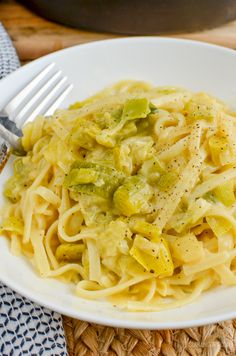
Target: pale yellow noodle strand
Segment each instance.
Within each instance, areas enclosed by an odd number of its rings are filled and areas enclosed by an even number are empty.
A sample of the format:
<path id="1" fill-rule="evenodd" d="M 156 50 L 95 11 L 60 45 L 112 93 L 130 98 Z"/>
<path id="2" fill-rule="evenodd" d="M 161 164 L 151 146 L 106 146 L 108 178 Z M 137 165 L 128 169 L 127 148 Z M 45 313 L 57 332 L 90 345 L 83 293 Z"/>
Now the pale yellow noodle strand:
<path id="1" fill-rule="evenodd" d="M 104 289 L 100 289 L 98 284 L 97 286 L 95 282 L 87 281 L 81 281 L 77 284 L 76 289 L 76 294 L 79 296 L 90 299 L 104 298 L 123 291 L 131 286 L 150 278 L 149 276 L 147 277 L 136 277 L 130 280 L 120 284 L 117 284 L 116 286 Z M 96 290 L 99 289 L 101 290 Z"/>
<path id="2" fill-rule="evenodd" d="M 59 213 L 62 214 L 67 211 L 67 210 L 71 208 L 71 207 L 68 191 L 66 188 L 62 187 L 62 192 L 61 203 L 59 209 Z"/>
<path id="3" fill-rule="evenodd" d="M 60 199 L 54 192 L 47 188 L 43 186 L 40 186 L 35 189 L 34 193 L 39 195 L 40 196 L 46 201 L 51 204 L 56 205 L 54 206 L 59 206 L 61 201 Z"/>
<path id="4" fill-rule="evenodd" d="M 21 207 L 22 214 L 24 221 L 25 225 L 24 228 L 23 243 L 27 243 L 30 239 L 30 236 L 32 221 L 34 199 L 33 196 L 34 188 L 36 188 L 41 182 L 47 173 L 50 168 L 50 164 L 47 163 L 30 187 L 26 192 L 23 199 L 22 198 Z"/>
<path id="5" fill-rule="evenodd" d="M 225 234 L 217 237 L 218 243 L 218 250 L 219 252 L 226 251 L 231 251 L 234 247 L 234 236 L 232 234 L 228 233 Z"/>
<path id="6" fill-rule="evenodd" d="M 39 203 L 37 198 L 37 194 L 36 197 L 34 193 L 31 194 L 32 199 L 32 203 L 34 212 L 35 214 L 39 214 L 48 215 L 48 211 L 49 203 L 46 201 L 41 202 Z M 51 215 L 51 212 L 50 213 Z"/>
<path id="7" fill-rule="evenodd" d="M 40 274 L 40 276 L 45 277 L 49 274 L 50 268 L 49 262 L 46 253 L 44 245 L 44 231 L 42 230 L 37 230 L 33 229 L 31 232 L 31 241 L 33 246 L 34 252 L 34 260 L 38 270 Z"/>
<path id="8" fill-rule="evenodd" d="M 223 184 L 230 180 L 231 180 L 236 177 L 236 168 L 232 168 L 224 172 L 217 174 L 214 175 L 206 181 L 197 186 L 196 187 L 193 191 L 190 198 L 193 199 L 195 199 L 202 196 L 209 191 L 213 190 L 214 189 L 218 186 Z"/>
<path id="9" fill-rule="evenodd" d="M 24 198 L 22 200 L 22 207 L 21 207 L 23 219 L 24 219 L 24 226 L 23 243 L 25 243 L 29 242 L 30 238 L 32 221 L 33 213 L 33 200 L 32 193 L 29 189 L 25 194 Z"/>
<path id="10" fill-rule="evenodd" d="M 163 151 L 158 154 L 158 159 L 163 160 L 170 160 L 180 154 L 187 148 L 188 140 L 189 139 L 188 137 L 184 137 L 178 141 L 170 147 Z"/>
<path id="11" fill-rule="evenodd" d="M 224 133 L 227 137 L 227 139 L 230 145 L 230 147 L 235 157 L 236 153 L 235 134 L 236 133 L 235 120 L 232 116 L 224 114 L 222 114 L 222 118 L 221 123 L 223 130 Z"/>
<path id="12" fill-rule="evenodd" d="M 183 270 L 185 275 L 188 276 L 195 273 L 201 272 L 225 263 L 233 258 L 236 254 L 236 250 L 234 250 L 230 252 L 225 252 L 227 251 L 211 254 L 213 253 L 205 252 L 205 258 L 201 261 L 197 261 L 196 263 L 188 264 L 183 265 Z"/>
<path id="13" fill-rule="evenodd" d="M 203 164 L 204 157 L 201 151 L 199 153 L 195 154 L 189 162 L 186 167 L 180 175 L 180 177 L 178 181 L 172 190 L 166 194 L 163 199 L 163 206 L 160 210 L 154 222 L 159 228 L 162 232 L 162 230 L 175 211 L 180 201 L 184 194 L 192 189 L 197 180 L 200 173 L 202 162 Z"/>
<path id="14" fill-rule="evenodd" d="M 38 186 L 39 186 L 42 181 L 45 177 L 51 167 L 52 166 L 48 163 L 45 163 L 44 166 L 32 184 L 29 189 L 32 190 Z"/>
<path id="15" fill-rule="evenodd" d="M 180 110 L 183 109 L 185 103 L 191 98 L 192 94 L 191 94 L 187 92 L 182 92 L 184 93 L 178 92 L 180 93 L 175 93 L 161 96 L 152 100 L 152 102 L 156 107 L 167 108 L 172 108 Z"/>
<path id="16" fill-rule="evenodd" d="M 189 91 L 185 91 L 173 94 L 163 95 L 158 95 L 154 90 L 147 93 L 122 94 L 115 95 L 113 96 L 109 96 L 85 106 L 80 109 L 73 111 L 75 112 L 70 112 L 70 120 L 77 120 L 92 113 L 112 107 L 123 104 L 127 99 L 139 98 L 144 98 L 151 99 L 157 107 L 165 107 L 169 105 L 174 102 L 174 103 L 183 102 L 181 101 L 187 102 L 192 95 Z M 68 114 L 66 111 L 61 111 L 64 115 L 66 120 Z M 155 102 L 154 100 L 155 97 Z"/>
<path id="17" fill-rule="evenodd" d="M 63 125 L 58 121 L 60 120 L 55 120 L 53 123 L 53 125 L 51 125 L 52 129 L 58 137 L 59 138 L 63 141 L 66 139 L 69 133 L 69 132 L 64 125 Z"/>
<path id="18" fill-rule="evenodd" d="M 68 264 L 58 268 L 56 270 L 52 270 L 48 271 L 47 276 L 48 277 L 56 277 L 61 275 L 69 271 L 73 271 L 77 272 L 83 277 L 81 278 L 85 278 L 82 266 L 76 263 L 68 263 Z"/>
<path id="19" fill-rule="evenodd" d="M 45 216 L 44 216 L 40 214 L 34 214 L 34 226 L 35 226 L 40 230 L 44 230 L 45 232 L 47 225 L 47 223 L 45 219 Z"/>
<path id="20" fill-rule="evenodd" d="M 202 130 L 202 124 L 200 121 L 193 125 L 193 127 L 192 132 L 189 139 L 189 149 L 191 153 L 191 154 L 195 154 L 199 151 L 201 142 Z"/>
<path id="21" fill-rule="evenodd" d="M 89 266 L 89 278 L 90 280 L 99 282 L 101 278 L 101 269 L 100 258 L 98 249 L 96 241 L 93 240 L 88 238 L 86 241 L 88 250 Z"/>
<path id="22" fill-rule="evenodd" d="M 173 144 L 183 138 L 189 135 L 192 128 L 189 126 L 184 126 L 182 127 L 175 127 L 173 131 L 174 132 L 169 133 L 168 138 L 166 138 L 166 141 L 170 142 L 170 144 Z"/>
<path id="23" fill-rule="evenodd" d="M 213 206 L 212 205 L 211 209 L 206 212 L 206 216 L 218 216 L 223 218 L 227 220 L 231 223 L 234 230 L 235 235 L 236 233 L 236 219 L 231 215 L 229 213 L 226 209 L 221 206 L 217 205 Z"/>
<path id="24" fill-rule="evenodd" d="M 143 302 L 147 302 L 147 303 L 151 301 L 153 298 L 155 294 L 156 290 L 156 282 L 155 278 L 152 278 L 150 281 L 150 285 L 149 290 L 147 294 L 143 300 Z"/>
<path id="25" fill-rule="evenodd" d="M 53 238 L 54 234 L 58 233 L 57 232 L 58 224 L 58 220 L 56 220 L 49 228 L 46 234 L 45 239 L 45 249 L 50 262 L 52 267 L 54 270 L 58 268 L 59 266 L 51 247 L 51 242 Z"/>
<path id="26" fill-rule="evenodd" d="M 124 305 L 120 305 L 131 311 L 161 311 L 163 310 L 177 308 L 192 302 L 193 301 L 198 298 L 205 289 L 209 288 L 209 287 L 212 283 L 212 279 L 213 278 L 209 277 L 208 278 L 204 278 L 197 282 L 195 287 L 190 295 L 186 295 L 186 297 L 181 300 L 166 302 L 151 302 L 145 303 L 141 302 L 129 301 Z"/>
<path id="27" fill-rule="evenodd" d="M 236 283 L 236 277 L 234 273 L 227 267 L 223 264 L 222 265 L 218 265 L 218 266 L 213 268 L 217 275 L 219 275 L 220 279 L 221 279 L 221 283 L 225 285 L 235 285 Z"/>
<path id="28" fill-rule="evenodd" d="M 65 231 L 66 226 L 70 217 L 76 212 L 80 211 L 81 209 L 79 204 L 76 204 L 71 208 L 66 211 L 60 216 L 59 215 L 58 226 L 58 232 L 61 238 L 65 241 L 70 242 L 74 242 L 80 240 L 81 240 L 81 238 L 80 233 L 79 233 L 75 235 L 69 236 Z"/>
<path id="29" fill-rule="evenodd" d="M 176 128 L 176 127 L 178 124 L 178 120 L 171 115 L 167 110 L 163 115 L 160 115 L 160 116 L 157 120 L 154 127 L 154 131 L 158 138 L 164 134 L 165 137 L 165 133 L 168 132 L 168 128 Z"/>

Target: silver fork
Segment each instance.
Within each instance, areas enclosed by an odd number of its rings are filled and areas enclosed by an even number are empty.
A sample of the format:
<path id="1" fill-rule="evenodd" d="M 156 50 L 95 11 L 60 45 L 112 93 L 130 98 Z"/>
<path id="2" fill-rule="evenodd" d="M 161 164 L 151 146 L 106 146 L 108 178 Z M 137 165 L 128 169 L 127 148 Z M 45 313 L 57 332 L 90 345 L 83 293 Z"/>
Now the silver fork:
<path id="1" fill-rule="evenodd" d="M 63 76 L 61 70 L 55 70 L 55 62 L 48 65 L 39 73 L 15 96 L 14 96 L 0 112 L 0 136 L 8 142 L 15 152 L 21 155 L 24 153 L 21 143 L 22 128 L 25 123 L 33 120 L 37 115 L 51 115 L 69 93 L 73 87 L 73 84 L 68 84 L 66 76 Z"/>

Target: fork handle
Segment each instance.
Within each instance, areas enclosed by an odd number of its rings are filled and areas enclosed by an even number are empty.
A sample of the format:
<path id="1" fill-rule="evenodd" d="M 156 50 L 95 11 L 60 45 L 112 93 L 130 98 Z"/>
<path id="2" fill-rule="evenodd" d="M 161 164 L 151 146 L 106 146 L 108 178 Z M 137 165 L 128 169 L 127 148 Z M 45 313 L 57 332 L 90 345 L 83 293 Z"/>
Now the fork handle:
<path id="1" fill-rule="evenodd" d="M 23 146 L 22 148 L 20 137 L 10 131 L 4 126 L 0 123 L 0 136 L 8 142 L 12 147 L 12 148 L 18 152 L 23 154 L 24 153 Z"/>
<path id="2" fill-rule="evenodd" d="M 17 127 L 15 122 L 9 119 L 9 117 L 7 113 L 3 110 L 1 111 L 0 112 L 0 124 L 3 126 L 8 130 L 17 136 L 20 137 L 23 135 L 22 132 L 22 130 Z"/>

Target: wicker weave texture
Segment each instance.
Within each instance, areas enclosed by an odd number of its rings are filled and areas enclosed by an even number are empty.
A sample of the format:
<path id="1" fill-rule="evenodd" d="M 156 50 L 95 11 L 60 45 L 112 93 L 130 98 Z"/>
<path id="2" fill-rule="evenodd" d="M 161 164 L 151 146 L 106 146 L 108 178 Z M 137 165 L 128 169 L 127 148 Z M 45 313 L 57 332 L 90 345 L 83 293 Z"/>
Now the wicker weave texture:
<path id="1" fill-rule="evenodd" d="M 169 356 L 222 356 L 227 355 L 236 356 L 236 320 L 233 320 L 206 326 L 176 330 L 151 331 L 147 330 L 137 330 L 107 327 L 73 319 L 64 317 L 64 325 L 67 341 L 69 356 L 154 356 L 158 355 Z"/>

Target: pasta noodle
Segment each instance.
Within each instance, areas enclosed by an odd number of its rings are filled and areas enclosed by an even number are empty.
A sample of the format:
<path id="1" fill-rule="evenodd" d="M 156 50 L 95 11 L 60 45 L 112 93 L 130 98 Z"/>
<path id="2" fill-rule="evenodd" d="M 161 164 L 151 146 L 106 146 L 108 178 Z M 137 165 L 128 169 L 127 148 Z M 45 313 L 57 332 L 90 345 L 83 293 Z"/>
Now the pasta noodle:
<path id="1" fill-rule="evenodd" d="M 81 102 L 74 103 L 68 110 L 59 110 L 47 118 L 41 116 L 24 127 L 22 141 L 26 155 L 15 159 L 13 176 L 6 182 L 4 193 L 8 201 L 2 213 L 1 232 L 10 239 L 12 253 L 18 255 L 22 253 L 29 259 L 42 278 L 52 277 L 75 283 L 75 293 L 80 297 L 90 299 L 106 298 L 114 304 L 131 311 L 155 311 L 178 307 L 199 297 L 205 290 L 218 285 L 236 285 L 235 259 L 236 255 L 236 200 L 235 196 L 236 174 L 236 118 L 223 103 L 205 93 L 196 93 L 177 87 L 153 87 L 147 83 L 132 81 L 122 81 Z"/>

